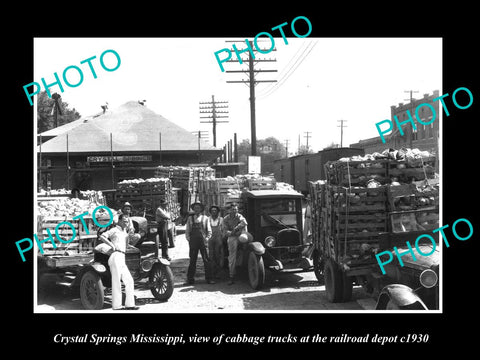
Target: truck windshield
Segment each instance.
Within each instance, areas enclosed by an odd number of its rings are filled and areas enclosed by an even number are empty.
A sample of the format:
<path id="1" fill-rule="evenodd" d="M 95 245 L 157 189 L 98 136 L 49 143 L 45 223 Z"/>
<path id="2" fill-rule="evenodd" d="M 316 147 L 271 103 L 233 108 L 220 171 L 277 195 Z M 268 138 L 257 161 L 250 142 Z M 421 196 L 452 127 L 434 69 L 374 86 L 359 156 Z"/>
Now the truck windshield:
<path id="1" fill-rule="evenodd" d="M 291 213 L 296 212 L 296 204 L 294 199 L 263 199 L 261 202 L 261 211 L 268 214 Z"/>

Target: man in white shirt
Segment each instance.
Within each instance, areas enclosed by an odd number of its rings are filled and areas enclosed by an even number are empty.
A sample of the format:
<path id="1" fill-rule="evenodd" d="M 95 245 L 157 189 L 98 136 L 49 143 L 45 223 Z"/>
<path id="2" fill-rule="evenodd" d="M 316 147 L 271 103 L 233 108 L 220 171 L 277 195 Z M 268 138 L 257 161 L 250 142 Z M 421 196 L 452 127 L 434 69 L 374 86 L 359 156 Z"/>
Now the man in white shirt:
<path id="1" fill-rule="evenodd" d="M 111 272 L 112 292 L 112 306 L 113 310 L 119 310 L 123 309 L 130 310 L 136 310 L 139 308 L 135 306 L 134 291 L 134 281 L 125 262 L 125 254 L 130 235 L 126 230 L 129 223 L 129 217 L 123 214 L 119 214 L 117 226 L 107 231 L 100 235 L 101 240 L 113 249 L 113 253 L 109 256 L 108 263 Z M 121 280 L 124 283 L 126 296 L 125 303 L 125 308 L 122 308 L 122 301 Z"/>

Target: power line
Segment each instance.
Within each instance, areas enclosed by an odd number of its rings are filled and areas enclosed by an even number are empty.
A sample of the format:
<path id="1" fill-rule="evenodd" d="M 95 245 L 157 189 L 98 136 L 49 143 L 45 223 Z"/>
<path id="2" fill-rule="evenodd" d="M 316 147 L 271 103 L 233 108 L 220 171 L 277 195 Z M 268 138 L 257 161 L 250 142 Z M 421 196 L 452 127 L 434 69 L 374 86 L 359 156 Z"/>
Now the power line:
<path id="1" fill-rule="evenodd" d="M 285 74 L 270 90 L 259 96 L 259 99 L 263 99 L 271 95 L 272 94 L 282 86 L 288 79 L 298 68 L 303 62 L 307 57 L 316 45 L 316 42 L 308 49 L 308 45 L 305 49 L 300 56 L 292 66 L 290 72 L 285 73 Z M 303 55 L 307 50 L 309 51 L 304 55 Z"/>
<path id="2" fill-rule="evenodd" d="M 283 69 L 279 75 L 281 81 L 285 76 L 287 75 L 286 74 L 290 72 L 293 67 L 293 66 L 301 57 L 311 42 L 306 44 L 306 42 L 302 44 L 302 45 L 290 59 L 286 66 Z M 261 94 L 262 96 L 266 93 L 270 91 L 273 87 L 276 87 L 278 83 L 274 83 L 276 84 L 270 84 L 267 88 L 263 90 L 263 94 Z M 297 58 L 297 55 L 301 52 L 303 53 L 298 56 Z"/>
<path id="3" fill-rule="evenodd" d="M 293 62 L 300 51 L 304 51 L 307 46 L 308 48 L 308 43 L 304 42 L 301 47 L 299 47 L 294 55 L 292 56 L 287 64 L 282 70 L 279 75 L 279 77 L 283 77 L 286 73 L 290 71 L 291 67 L 293 66 Z M 272 83 L 264 89 L 263 88 L 258 96 L 262 96 L 269 91 L 272 87 L 276 86 L 277 83 Z"/>
<path id="4" fill-rule="evenodd" d="M 256 74 L 268 72 L 275 72 L 278 70 L 267 70 L 255 69 L 255 65 L 260 62 L 275 62 L 277 59 L 262 59 L 254 58 L 253 49 L 253 42 L 249 41 L 250 50 L 248 52 L 248 80 L 241 80 L 227 81 L 227 83 L 241 83 L 248 84 L 250 92 L 250 106 L 251 128 L 251 155 L 255 156 L 257 152 L 256 147 L 256 125 L 255 102 L 255 87 L 257 83 L 264 82 L 275 82 L 278 80 L 257 80 L 255 77 Z M 238 73 L 245 72 L 244 70 L 227 70 L 226 73 Z M 226 62 L 240 62 L 240 60 L 230 60 Z M 257 49 L 261 52 L 267 49 Z M 244 62 L 242 58 L 242 63 Z"/>

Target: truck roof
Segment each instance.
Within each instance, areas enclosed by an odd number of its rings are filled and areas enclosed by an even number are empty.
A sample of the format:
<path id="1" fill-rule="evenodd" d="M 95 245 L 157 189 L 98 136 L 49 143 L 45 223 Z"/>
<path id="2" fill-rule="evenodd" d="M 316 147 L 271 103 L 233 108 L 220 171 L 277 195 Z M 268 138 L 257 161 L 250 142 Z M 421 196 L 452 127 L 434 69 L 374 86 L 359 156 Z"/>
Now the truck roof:
<path id="1" fill-rule="evenodd" d="M 248 198 L 261 198 L 259 197 L 268 198 L 266 197 L 275 198 L 281 197 L 284 198 L 303 198 L 304 196 L 300 193 L 296 191 L 288 190 L 272 190 L 268 189 L 270 190 L 250 190 L 243 193 L 243 197 L 244 196 Z"/>

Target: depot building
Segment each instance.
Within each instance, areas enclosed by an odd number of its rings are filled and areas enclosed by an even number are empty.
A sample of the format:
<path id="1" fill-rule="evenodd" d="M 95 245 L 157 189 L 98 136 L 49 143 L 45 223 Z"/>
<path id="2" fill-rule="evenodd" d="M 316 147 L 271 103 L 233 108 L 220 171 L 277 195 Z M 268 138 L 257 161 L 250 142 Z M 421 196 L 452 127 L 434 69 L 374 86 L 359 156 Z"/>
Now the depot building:
<path id="1" fill-rule="evenodd" d="M 76 188 L 83 190 L 99 190 L 115 188 L 118 182 L 127 179 L 154 177 L 155 168 L 160 165 L 172 165 L 211 164 L 222 154 L 223 150 L 217 149 L 195 135 L 147 108 L 142 102 L 131 101 L 113 110 L 109 110 L 93 116 L 83 118 L 39 134 L 37 139 L 38 173 L 38 186 L 43 189 Z"/>

